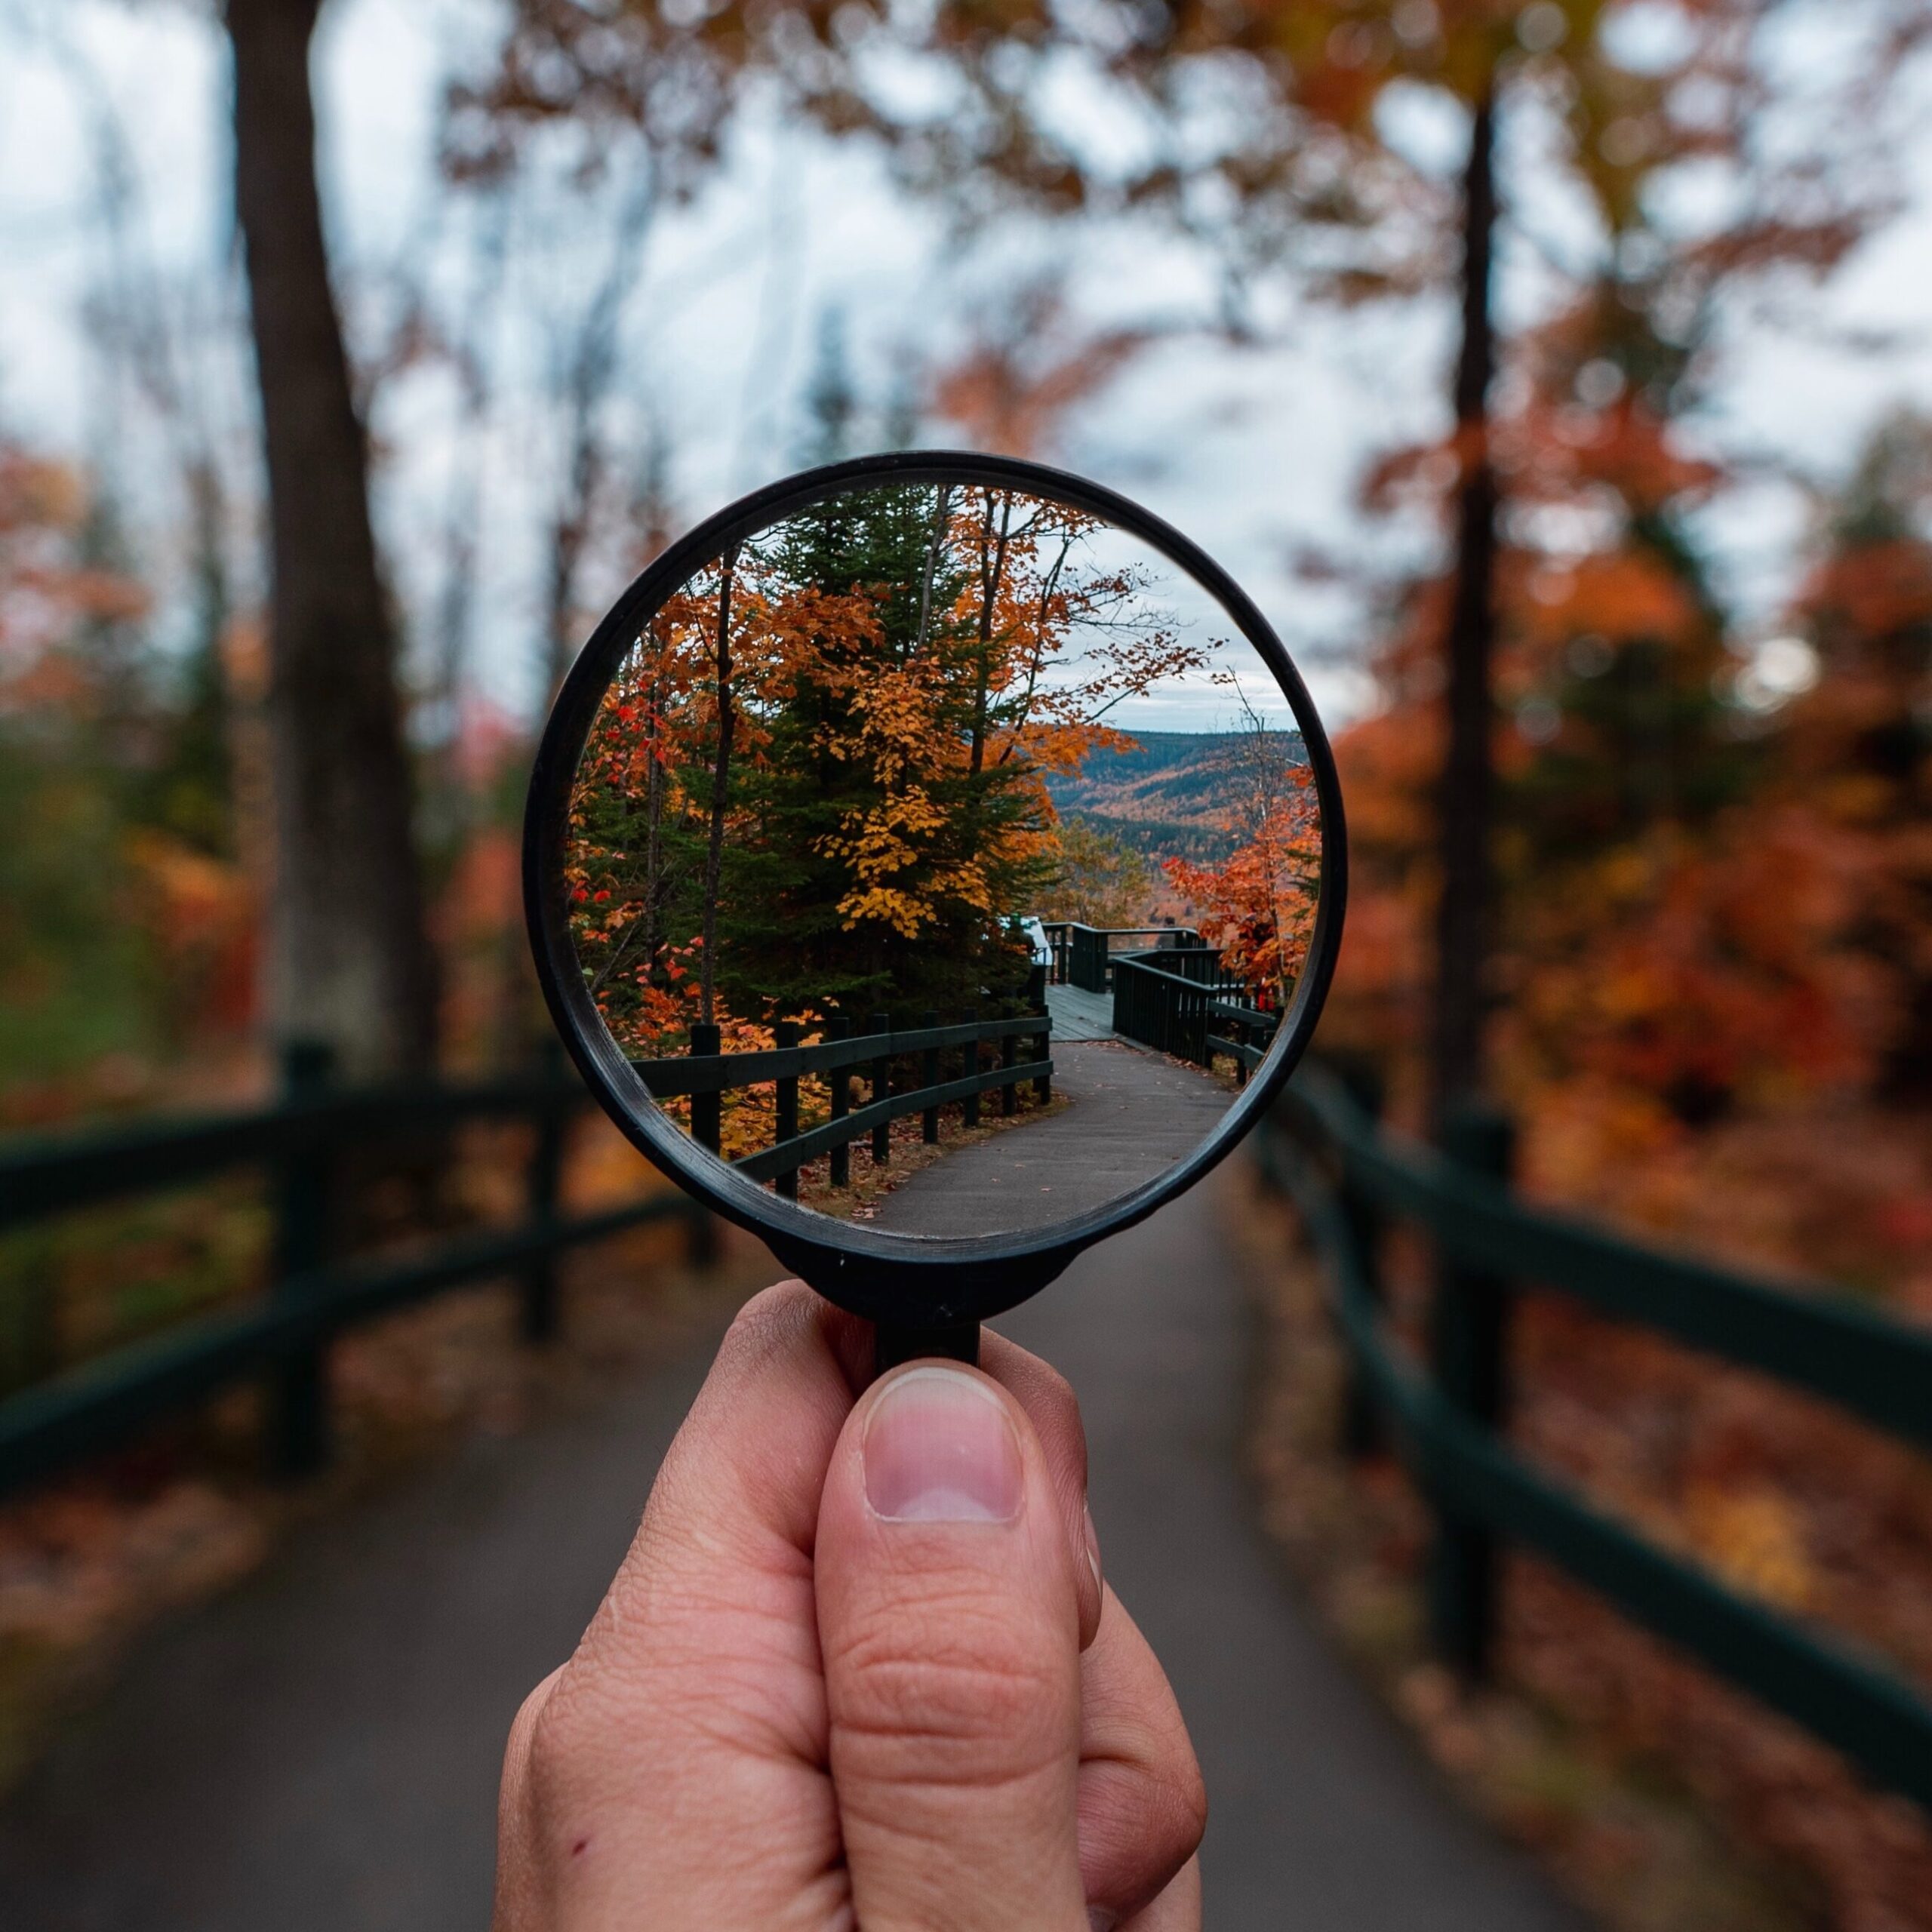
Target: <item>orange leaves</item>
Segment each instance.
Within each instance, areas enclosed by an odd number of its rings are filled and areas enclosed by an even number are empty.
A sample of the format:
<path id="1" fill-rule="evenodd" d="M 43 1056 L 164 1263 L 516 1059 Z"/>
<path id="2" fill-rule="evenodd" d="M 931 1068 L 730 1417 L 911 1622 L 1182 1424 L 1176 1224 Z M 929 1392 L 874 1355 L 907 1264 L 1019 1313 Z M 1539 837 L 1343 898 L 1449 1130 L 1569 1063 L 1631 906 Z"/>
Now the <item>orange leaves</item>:
<path id="1" fill-rule="evenodd" d="M 1247 774 L 1247 806 L 1231 815 L 1230 826 L 1241 841 L 1225 864 L 1211 866 L 1171 857 L 1163 868 L 1174 884 L 1195 906 L 1195 921 L 1208 943 L 1221 947 L 1223 965 L 1257 989 L 1268 989 L 1284 1000 L 1304 964 L 1317 909 L 1321 846 L 1318 810 L 1308 768 L 1275 767 Z M 1268 756 L 1270 748 L 1261 740 L 1254 748 L 1257 759 Z"/>
<path id="2" fill-rule="evenodd" d="M 77 662 L 60 654 L 79 623 L 124 621 L 142 614 L 150 601 L 146 586 L 127 575 L 88 565 L 82 559 L 78 535 L 88 507 L 82 480 L 67 466 L 40 459 L 0 438 L 0 707 L 54 703 L 69 709 L 97 697 L 92 681 Z"/>
<path id="3" fill-rule="evenodd" d="M 700 931 L 716 934 L 702 977 L 739 1011 L 764 1017 L 774 1001 L 867 999 L 920 948 L 926 980 L 948 998 L 1025 974 L 1005 922 L 1033 905 L 1051 873 L 1054 817 L 1046 774 L 1075 771 L 1097 749 L 1131 743 L 1107 718 L 1118 705 L 1208 664 L 1207 649 L 1182 641 L 1150 592 L 1149 568 L 1118 561 L 1092 516 L 1020 492 L 915 484 L 867 489 L 800 512 L 749 537 L 736 553 L 728 709 L 714 639 L 721 583 L 715 565 L 700 571 L 649 620 L 592 723 L 571 800 L 573 923 L 586 970 L 614 1022 L 641 1039 L 665 1018 L 645 994 L 670 991 L 677 946 Z"/>
<path id="4" fill-rule="evenodd" d="M 1044 282 L 1034 285 L 1009 305 L 998 329 L 977 342 L 937 377 L 931 398 L 937 414 L 962 426 L 972 447 L 1016 455 L 1037 455 L 1048 445 L 1060 421 L 1075 407 L 1103 389 L 1144 348 L 1149 337 L 1143 329 L 1118 329 L 1081 335 L 1071 325 L 1063 297 L 1057 286 Z"/>
<path id="5" fill-rule="evenodd" d="M 1554 561 L 1515 555 L 1506 560 L 1504 580 L 1516 636 L 1528 648 L 1532 665 L 1539 665 L 1558 648 L 1580 635 L 1590 634 L 1614 644 L 1633 638 L 1671 641 L 1705 632 L 1704 617 L 1681 577 L 1653 553 L 1621 548 L 1613 552 Z"/>
<path id="6" fill-rule="evenodd" d="M 1867 1072 L 1881 1008 L 1872 980 L 1846 948 L 1859 899 L 1844 845 L 1798 811 L 1758 811 L 1730 818 L 1706 849 L 1681 838 L 1646 854 L 1624 848 L 1569 883 L 1564 902 L 1530 913 L 1523 937 L 1536 969 L 1521 980 L 1512 1032 L 1545 1068 L 1585 1070 L 1658 1098 L 1694 1124 L 1737 1101 L 1786 1102 L 1823 1084 L 1855 1081 Z"/>
<path id="7" fill-rule="evenodd" d="M 1866 657 L 1878 662 L 1885 638 L 1909 627 L 1932 626 L 1932 547 L 1914 538 L 1895 537 L 1835 552 L 1820 561 L 1807 580 L 1798 600 L 1810 620 L 1838 648 L 1841 658 Z"/>

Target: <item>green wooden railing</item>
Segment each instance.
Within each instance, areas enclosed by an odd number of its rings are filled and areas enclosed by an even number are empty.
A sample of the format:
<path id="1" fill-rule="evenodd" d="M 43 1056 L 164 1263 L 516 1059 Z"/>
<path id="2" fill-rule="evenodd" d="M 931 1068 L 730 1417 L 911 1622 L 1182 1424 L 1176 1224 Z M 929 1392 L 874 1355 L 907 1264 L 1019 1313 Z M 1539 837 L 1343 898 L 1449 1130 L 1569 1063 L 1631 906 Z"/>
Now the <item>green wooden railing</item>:
<path id="1" fill-rule="evenodd" d="M 331 1087 L 325 1051 L 297 1047 L 287 1057 L 283 1095 L 269 1105 L 15 1146 L 0 1152 L 0 1232 L 104 1203 L 253 1168 L 271 1178 L 275 1221 L 266 1290 L 253 1301 L 182 1322 L 150 1340 L 118 1349 L 0 1401 L 0 1494 L 60 1471 L 237 1382 L 261 1377 L 269 1384 L 269 1455 L 279 1472 L 297 1475 L 317 1468 L 328 1453 L 326 1351 L 345 1328 L 455 1287 L 503 1275 L 518 1281 L 522 1333 L 533 1342 L 549 1337 L 558 1324 L 555 1263 L 565 1250 L 654 1221 L 677 1221 L 686 1228 L 692 1261 L 707 1264 L 715 1250 L 712 1220 L 682 1195 L 664 1192 L 593 1214 L 561 1216 L 559 1190 L 566 1124 L 589 1097 L 558 1065 L 524 1079 L 343 1091 Z M 535 1128 L 525 1170 L 526 1216 L 517 1226 L 465 1233 L 401 1257 L 340 1259 L 334 1251 L 343 1164 L 372 1149 L 430 1146 L 460 1124 L 481 1119 L 520 1120 Z"/>
<path id="2" fill-rule="evenodd" d="M 1046 921 L 1042 923 L 1053 956 L 1051 977 L 1054 983 L 1070 984 L 1084 991 L 1106 992 L 1112 984 L 1112 964 L 1121 952 L 1199 945 L 1199 934 L 1191 928 L 1168 926 L 1096 928 L 1073 921 Z"/>
<path id="3" fill-rule="evenodd" d="M 826 1159 L 833 1187 L 848 1186 L 850 1143 L 868 1137 L 875 1164 L 889 1162 L 892 1121 L 920 1113 L 924 1143 L 939 1142 L 941 1109 L 958 1104 L 967 1128 L 979 1125 L 981 1096 L 998 1091 L 1004 1116 L 1017 1112 L 1018 1087 L 1029 1081 L 1042 1103 L 1051 1098 L 1051 1017 L 1029 1012 L 983 1021 L 971 1013 L 949 1024 L 929 1011 L 916 1027 L 896 1026 L 890 1013 L 872 1015 L 863 1034 L 854 1035 L 848 1017 L 829 1020 L 821 1039 L 801 1046 L 796 1023 L 779 1023 L 773 1049 L 724 1054 L 717 1026 L 694 1025 L 687 1055 L 632 1062 L 655 1098 L 689 1096 L 693 1137 L 715 1154 L 721 1143 L 721 1095 L 768 1084 L 776 1091 L 774 1145 L 736 1158 L 732 1164 L 754 1180 L 773 1182 L 778 1193 L 795 1198 L 799 1171 L 816 1159 Z M 827 1081 L 830 1118 L 808 1130 L 799 1128 L 800 1078 L 835 1075 Z M 850 1106 L 850 1070 L 863 1070 L 870 1098 L 856 1109 Z M 893 1085 L 894 1064 L 918 1066 L 911 1084 Z M 984 1066 L 982 1055 L 989 1045 L 998 1051 L 998 1064 Z"/>
<path id="4" fill-rule="evenodd" d="M 1212 1057 L 1208 1043 L 1214 1029 L 1210 1008 L 1227 1003 L 1224 995 L 1247 992 L 1246 984 L 1223 969 L 1219 949 L 1196 946 L 1121 954 L 1113 960 L 1112 1027 L 1116 1032 L 1155 1050 L 1205 1066 Z"/>
<path id="5" fill-rule="evenodd" d="M 1839 1293 L 1798 1291 L 1621 1238 L 1578 1218 L 1526 1204 L 1508 1189 L 1509 1132 L 1498 1117 L 1470 1112 L 1446 1137 L 1454 1158 L 1381 1131 L 1364 1097 L 1321 1070 L 1303 1069 L 1254 1143 L 1264 1173 L 1290 1195 L 1322 1260 L 1328 1300 L 1355 1377 L 1343 1423 L 1347 1447 L 1358 1452 L 1387 1439 L 1412 1470 L 1436 1518 L 1427 1589 L 1431 1635 L 1448 1660 L 1472 1674 L 1484 1668 L 1494 1626 L 1497 1552 L 1504 1540 L 1534 1550 L 1634 1620 L 1851 1757 L 1875 1780 L 1932 1807 L 1932 1701 L 1881 1660 L 1739 1593 L 1691 1560 L 1652 1543 L 1512 1452 L 1506 1438 L 1503 1370 L 1511 1299 L 1519 1288 L 1555 1293 L 1800 1389 L 1922 1449 L 1932 1447 L 1932 1332 L 1889 1320 Z M 1378 1248 L 1383 1227 L 1404 1220 L 1428 1232 L 1439 1256 L 1425 1364 L 1392 1344 L 1383 1330 Z"/>

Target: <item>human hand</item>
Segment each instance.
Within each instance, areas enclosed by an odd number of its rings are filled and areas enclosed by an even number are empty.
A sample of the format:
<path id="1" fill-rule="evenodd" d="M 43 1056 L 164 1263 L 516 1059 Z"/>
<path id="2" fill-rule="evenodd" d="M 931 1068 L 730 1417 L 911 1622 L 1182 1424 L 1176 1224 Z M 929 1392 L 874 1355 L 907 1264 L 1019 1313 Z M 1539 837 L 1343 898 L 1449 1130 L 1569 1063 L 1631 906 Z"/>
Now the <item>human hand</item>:
<path id="1" fill-rule="evenodd" d="M 1198 1773 L 1173 1695 L 1149 1646 L 1103 1582 L 1085 1498 L 1085 1441 L 1071 1389 L 1045 1364 L 989 1333 L 980 1373 L 952 1364 L 912 1364 L 866 1387 L 870 1331 L 792 1281 L 758 1296 L 739 1317 L 658 1475 L 634 1543 L 574 1657 L 531 1694 L 512 1729 L 500 1796 L 496 1932 L 725 1932 L 787 1927 L 886 1932 L 1197 1931 L 1204 1804 Z"/>

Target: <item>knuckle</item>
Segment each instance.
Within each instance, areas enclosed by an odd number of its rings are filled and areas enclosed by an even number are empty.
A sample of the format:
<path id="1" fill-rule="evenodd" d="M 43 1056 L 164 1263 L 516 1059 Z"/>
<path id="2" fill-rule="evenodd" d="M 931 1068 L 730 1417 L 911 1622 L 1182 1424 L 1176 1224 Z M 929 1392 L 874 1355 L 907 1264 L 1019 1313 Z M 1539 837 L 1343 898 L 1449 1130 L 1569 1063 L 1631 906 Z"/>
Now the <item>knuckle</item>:
<path id="1" fill-rule="evenodd" d="M 969 1783 L 1022 1774 L 1067 1751 L 1078 1724 L 1062 1668 L 1042 1645 L 1017 1637 L 1005 1620 L 961 1614 L 955 1607 L 941 1617 L 909 1617 L 902 1612 L 854 1633 L 829 1662 L 833 1735 L 839 1747 L 875 1775 Z"/>
<path id="2" fill-rule="evenodd" d="M 580 1755 L 577 1737 L 580 1727 L 575 1723 L 567 1678 L 531 1720 L 525 1742 L 522 1772 L 524 1807 L 533 1824 L 554 1812 L 559 1801 L 574 1787 Z"/>
<path id="3" fill-rule="evenodd" d="M 1192 1760 L 1161 1767 L 1101 1764 L 1082 1767 L 1079 1830 L 1081 1860 L 1090 1889 L 1111 1905 L 1134 1911 L 1161 1892 L 1200 1848 L 1206 1825 L 1206 1795 Z"/>
<path id="4" fill-rule="evenodd" d="M 1190 1752 L 1183 1763 L 1174 1767 L 1168 1777 L 1162 1781 L 1163 1802 L 1161 1807 L 1161 1826 L 1168 1850 L 1177 1869 L 1198 1850 L 1205 1835 L 1208 1810 L 1206 1787 L 1197 1762 Z"/>
<path id="5" fill-rule="evenodd" d="M 771 1352 L 792 1342 L 801 1324 L 809 1319 L 812 1312 L 811 1293 L 798 1281 L 788 1280 L 764 1290 L 743 1305 L 732 1320 L 718 1353 L 720 1364 L 762 1361 Z"/>

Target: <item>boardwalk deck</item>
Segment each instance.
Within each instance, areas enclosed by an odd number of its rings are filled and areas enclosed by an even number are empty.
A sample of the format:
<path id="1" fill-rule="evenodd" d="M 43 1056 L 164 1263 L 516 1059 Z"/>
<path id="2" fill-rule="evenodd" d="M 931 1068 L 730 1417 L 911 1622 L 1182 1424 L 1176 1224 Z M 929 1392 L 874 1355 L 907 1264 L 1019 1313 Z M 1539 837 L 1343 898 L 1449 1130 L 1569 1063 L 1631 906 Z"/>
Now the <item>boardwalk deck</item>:
<path id="1" fill-rule="evenodd" d="M 1092 992 L 1069 985 L 1052 985 L 1047 990 L 1048 1010 L 1051 1017 L 1054 1044 L 1118 1038 L 1113 1029 L 1112 995 Z"/>

